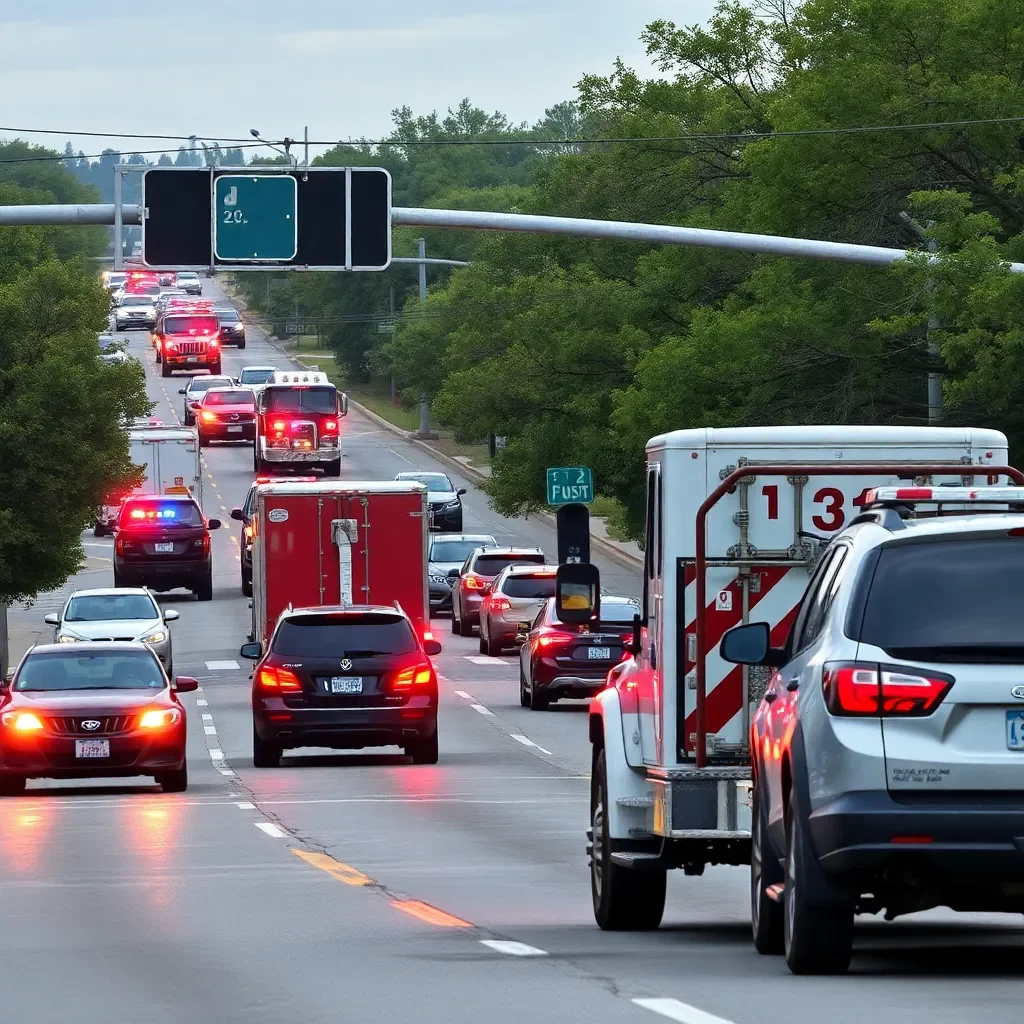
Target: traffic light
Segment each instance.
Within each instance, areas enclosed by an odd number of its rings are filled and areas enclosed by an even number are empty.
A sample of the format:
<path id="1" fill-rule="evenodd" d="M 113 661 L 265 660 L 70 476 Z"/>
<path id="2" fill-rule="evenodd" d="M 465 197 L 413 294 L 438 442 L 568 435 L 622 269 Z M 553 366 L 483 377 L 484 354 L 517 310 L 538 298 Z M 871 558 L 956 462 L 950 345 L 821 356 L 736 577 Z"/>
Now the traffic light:
<path id="1" fill-rule="evenodd" d="M 560 564 L 571 563 L 590 563 L 590 529 L 589 524 L 590 514 L 588 506 L 581 504 L 568 504 L 559 506 L 556 513 L 558 560 Z"/>

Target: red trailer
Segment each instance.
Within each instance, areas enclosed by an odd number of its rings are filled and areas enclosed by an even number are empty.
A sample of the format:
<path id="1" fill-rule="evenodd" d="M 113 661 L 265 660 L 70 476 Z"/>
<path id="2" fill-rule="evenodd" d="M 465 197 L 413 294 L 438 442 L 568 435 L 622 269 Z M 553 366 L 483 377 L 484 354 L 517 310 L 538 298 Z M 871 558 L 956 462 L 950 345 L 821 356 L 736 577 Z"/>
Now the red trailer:
<path id="1" fill-rule="evenodd" d="M 426 487 L 420 483 L 391 481 L 353 482 L 322 479 L 315 482 L 277 482 L 257 486 L 253 524 L 253 640 L 266 644 L 281 612 L 288 608 L 369 604 L 389 605 L 397 601 L 423 636 L 429 629 L 427 566 L 428 542 L 428 507 Z"/>

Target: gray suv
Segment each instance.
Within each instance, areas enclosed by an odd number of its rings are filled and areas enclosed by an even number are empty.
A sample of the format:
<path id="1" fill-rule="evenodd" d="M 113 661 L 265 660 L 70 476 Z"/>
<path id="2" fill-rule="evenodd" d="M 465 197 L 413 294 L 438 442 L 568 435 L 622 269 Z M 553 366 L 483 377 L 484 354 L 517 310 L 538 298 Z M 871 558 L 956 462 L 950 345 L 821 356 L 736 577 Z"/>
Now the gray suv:
<path id="1" fill-rule="evenodd" d="M 498 546 L 495 537 L 488 535 L 474 535 L 455 533 L 432 534 L 428 556 L 429 601 L 431 614 L 452 609 L 452 587 L 459 576 L 459 571 L 466 559 L 478 548 L 492 548 Z"/>
<path id="2" fill-rule="evenodd" d="M 886 911 L 886 919 L 943 905 L 958 911 L 1024 913 L 1024 515 L 1005 513 L 917 516 L 917 505 L 929 500 L 930 488 L 878 488 L 861 514 L 827 546 L 804 595 L 785 648 L 772 648 L 768 623 L 737 626 L 724 636 L 719 652 L 728 662 L 776 668 L 751 725 L 752 811 L 751 894 L 754 943 L 760 953 L 783 952 L 794 974 L 845 972 L 851 959 L 854 914 Z M 1024 496 L 1020 488 L 941 488 L 943 501 L 1002 503 Z"/>

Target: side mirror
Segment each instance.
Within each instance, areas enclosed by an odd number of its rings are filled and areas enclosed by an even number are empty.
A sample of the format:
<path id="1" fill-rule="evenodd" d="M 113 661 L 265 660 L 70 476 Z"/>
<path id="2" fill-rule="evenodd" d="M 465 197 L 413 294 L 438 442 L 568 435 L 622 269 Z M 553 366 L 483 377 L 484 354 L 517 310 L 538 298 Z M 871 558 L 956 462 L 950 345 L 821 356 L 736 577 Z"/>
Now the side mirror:
<path id="1" fill-rule="evenodd" d="M 236 507 L 231 509 L 230 514 L 231 519 L 238 521 L 243 521 L 243 512 L 240 507 Z"/>
<path id="2" fill-rule="evenodd" d="M 450 579 L 458 579 L 460 575 L 460 569 L 452 569 L 448 571 L 447 576 Z"/>
<path id="3" fill-rule="evenodd" d="M 638 657 L 641 652 L 641 631 L 643 627 L 643 621 L 640 614 L 635 614 L 633 620 L 632 628 L 633 632 L 628 642 L 624 643 L 624 650 L 634 657 Z"/>
<path id="4" fill-rule="evenodd" d="M 785 651 L 771 647 L 770 638 L 770 625 L 764 621 L 737 626 L 725 633 L 720 644 L 719 650 L 723 659 L 734 664 L 757 665 L 780 667 L 786 663 Z"/>
<path id="5" fill-rule="evenodd" d="M 344 416 L 348 415 L 349 409 L 349 401 L 348 396 L 345 392 L 340 395 L 340 402 L 341 410 L 340 415 Z"/>
<path id="6" fill-rule="evenodd" d="M 527 641 L 531 627 L 531 623 L 527 621 L 520 621 L 517 626 L 517 634 L 515 639 L 517 644 L 522 644 Z"/>
<path id="7" fill-rule="evenodd" d="M 456 492 L 456 497 L 461 497 L 467 493 L 467 488 L 459 488 Z"/>
<path id="8" fill-rule="evenodd" d="M 165 622 L 171 622 L 180 619 L 180 612 L 176 609 L 168 609 L 164 611 L 163 616 Z"/>
<path id="9" fill-rule="evenodd" d="M 442 653 L 442 645 L 438 640 L 434 639 L 424 640 L 424 651 L 428 657 L 433 657 Z"/>
<path id="10" fill-rule="evenodd" d="M 262 656 L 262 645 L 258 642 L 251 642 L 242 645 L 239 652 L 240 656 L 245 659 L 254 661 L 259 660 Z"/>
<path id="11" fill-rule="evenodd" d="M 556 615 L 560 621 L 569 624 L 587 624 L 598 621 L 600 617 L 600 574 L 597 566 L 587 562 L 561 564 L 558 568 L 556 578 Z"/>
<path id="12" fill-rule="evenodd" d="M 49 614 L 45 615 L 44 619 L 44 623 L 55 626 L 59 625 L 60 618 L 58 614 L 54 613 Z"/>
<path id="13" fill-rule="evenodd" d="M 219 529 L 222 527 L 222 522 L 218 519 L 210 519 L 207 525 L 207 529 L 211 531 Z"/>
<path id="14" fill-rule="evenodd" d="M 12 671 L 0 680 L 0 691 L 6 691 L 10 689 L 14 676 L 14 672 Z"/>
<path id="15" fill-rule="evenodd" d="M 178 393 L 181 395 L 185 395 L 187 394 L 187 390 L 185 389 L 179 389 Z"/>
<path id="16" fill-rule="evenodd" d="M 179 676 L 174 679 L 172 686 L 173 690 L 180 693 L 195 691 L 199 689 L 199 681 L 191 677 Z"/>

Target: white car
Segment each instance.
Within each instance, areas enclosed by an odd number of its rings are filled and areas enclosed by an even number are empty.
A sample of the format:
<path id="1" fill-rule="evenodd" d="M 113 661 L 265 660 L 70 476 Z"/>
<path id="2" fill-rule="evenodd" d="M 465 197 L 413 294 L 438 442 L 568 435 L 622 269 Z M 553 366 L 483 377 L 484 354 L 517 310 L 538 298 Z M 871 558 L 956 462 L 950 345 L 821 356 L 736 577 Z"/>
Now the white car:
<path id="1" fill-rule="evenodd" d="M 152 297 L 141 295 L 126 295 L 114 311 L 114 329 L 120 331 L 143 328 L 150 329 L 155 328 L 157 316 Z"/>
<path id="2" fill-rule="evenodd" d="M 136 641 L 144 643 L 154 651 L 168 675 L 172 675 L 172 643 L 168 624 L 181 616 L 176 609 L 162 609 L 147 588 L 104 588 L 78 591 L 72 593 L 60 614 L 50 613 L 43 620 L 54 627 L 54 643 L 68 643 L 79 641 Z"/>
<path id="3" fill-rule="evenodd" d="M 202 295 L 202 281 L 197 272 L 179 272 L 176 277 L 176 287 L 183 290 L 191 295 Z"/>
<path id="4" fill-rule="evenodd" d="M 263 391 L 266 385 L 272 378 L 278 368 L 268 365 L 248 366 L 243 367 L 236 381 L 238 385 L 248 388 L 258 395 Z"/>

